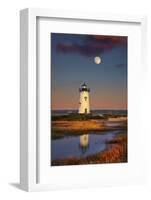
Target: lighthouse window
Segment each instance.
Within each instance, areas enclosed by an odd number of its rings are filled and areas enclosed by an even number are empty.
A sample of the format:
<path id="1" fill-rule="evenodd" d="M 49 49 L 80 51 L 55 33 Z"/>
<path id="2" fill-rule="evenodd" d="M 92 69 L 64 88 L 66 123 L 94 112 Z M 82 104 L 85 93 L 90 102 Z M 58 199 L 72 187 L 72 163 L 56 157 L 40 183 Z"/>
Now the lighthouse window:
<path id="1" fill-rule="evenodd" d="M 87 97 L 84 97 L 85 101 L 87 100 Z"/>

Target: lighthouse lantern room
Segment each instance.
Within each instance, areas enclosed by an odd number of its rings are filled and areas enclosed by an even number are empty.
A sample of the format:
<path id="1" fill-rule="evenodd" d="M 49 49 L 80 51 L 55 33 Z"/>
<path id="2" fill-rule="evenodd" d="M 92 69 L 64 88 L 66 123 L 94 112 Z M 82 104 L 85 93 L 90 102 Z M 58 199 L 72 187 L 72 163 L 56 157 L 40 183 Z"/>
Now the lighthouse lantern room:
<path id="1" fill-rule="evenodd" d="M 79 114 L 89 114 L 90 112 L 90 106 L 89 95 L 90 89 L 86 87 L 88 86 L 84 83 L 85 84 L 81 85 L 81 88 L 79 88 L 80 95 L 79 108 Z"/>

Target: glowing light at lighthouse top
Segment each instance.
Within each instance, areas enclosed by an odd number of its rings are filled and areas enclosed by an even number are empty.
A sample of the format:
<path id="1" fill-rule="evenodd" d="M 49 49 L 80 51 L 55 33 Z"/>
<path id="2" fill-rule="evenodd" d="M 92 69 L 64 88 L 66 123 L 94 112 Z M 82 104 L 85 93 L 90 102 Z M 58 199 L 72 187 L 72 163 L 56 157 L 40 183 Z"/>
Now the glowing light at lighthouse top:
<path id="1" fill-rule="evenodd" d="M 87 88 L 87 86 L 84 82 L 83 86 L 82 84 L 80 89 L 79 87 L 79 92 L 85 91 L 90 92 L 90 88 Z"/>

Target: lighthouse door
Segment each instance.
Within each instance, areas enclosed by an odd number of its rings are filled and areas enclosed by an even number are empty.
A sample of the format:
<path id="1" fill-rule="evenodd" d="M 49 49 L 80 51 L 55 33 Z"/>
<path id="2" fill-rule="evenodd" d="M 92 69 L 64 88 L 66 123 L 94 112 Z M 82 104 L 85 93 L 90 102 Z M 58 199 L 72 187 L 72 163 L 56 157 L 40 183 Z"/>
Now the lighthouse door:
<path id="1" fill-rule="evenodd" d="M 87 109 L 85 107 L 85 114 L 87 114 Z"/>

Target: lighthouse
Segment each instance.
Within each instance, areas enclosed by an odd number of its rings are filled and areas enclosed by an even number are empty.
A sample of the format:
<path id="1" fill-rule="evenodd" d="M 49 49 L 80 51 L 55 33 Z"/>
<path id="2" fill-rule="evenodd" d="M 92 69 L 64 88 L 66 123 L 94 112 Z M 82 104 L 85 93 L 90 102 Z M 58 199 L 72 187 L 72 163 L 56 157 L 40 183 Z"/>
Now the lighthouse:
<path id="1" fill-rule="evenodd" d="M 80 94 L 79 109 L 79 114 L 89 114 L 90 112 L 90 106 L 89 95 L 90 89 L 86 87 L 88 86 L 84 83 L 79 89 Z"/>

